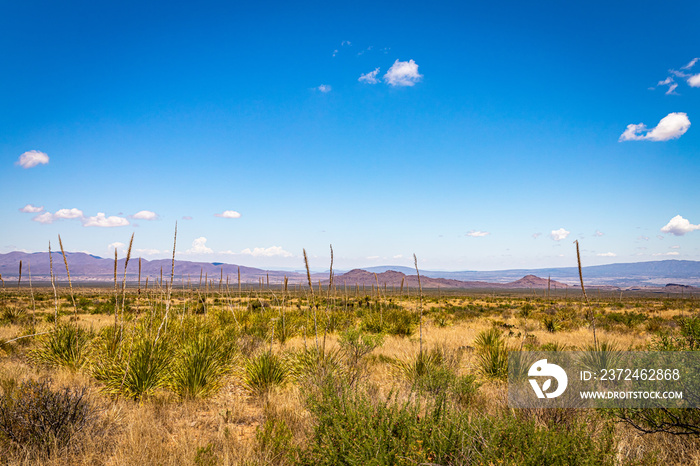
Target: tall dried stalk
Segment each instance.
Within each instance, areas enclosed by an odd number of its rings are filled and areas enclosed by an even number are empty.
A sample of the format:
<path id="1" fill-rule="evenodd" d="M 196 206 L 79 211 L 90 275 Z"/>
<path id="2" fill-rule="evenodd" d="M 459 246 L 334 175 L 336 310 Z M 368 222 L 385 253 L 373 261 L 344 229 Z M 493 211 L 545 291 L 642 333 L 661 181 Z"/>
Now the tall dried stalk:
<path id="1" fill-rule="evenodd" d="M 17 287 L 19 291 L 22 275 L 22 260 L 20 260 L 19 265 L 19 274 L 18 283 Z"/>
<path id="2" fill-rule="evenodd" d="M 126 280 L 127 269 L 130 258 L 133 242 L 134 237 L 134 233 L 132 233 L 125 261 L 123 277 L 122 282 L 122 296 L 121 317 L 120 332 L 120 336 L 123 336 L 124 319 L 125 307 Z"/>
<path id="3" fill-rule="evenodd" d="M 310 307 L 315 304 L 315 301 L 313 287 L 311 280 L 310 274 L 310 270 L 308 258 L 306 251 L 303 248 L 303 253 L 306 271 L 307 275 L 307 279 L 311 296 L 309 301 Z M 319 346 L 318 341 L 317 318 L 316 309 L 314 305 L 313 311 L 314 325 L 316 348 L 318 349 Z"/>
<path id="4" fill-rule="evenodd" d="M 115 246 L 114 251 L 114 268 L 113 272 L 114 282 L 114 297 L 115 301 L 114 318 L 114 326 L 115 338 L 118 325 L 118 311 L 119 307 L 118 303 L 117 272 L 117 264 L 118 260 L 117 249 Z"/>
<path id="5" fill-rule="evenodd" d="M 51 246 L 49 240 L 49 248 L 50 270 L 50 277 L 54 295 L 55 311 L 55 326 L 58 327 L 58 297 L 55 282 L 55 277 L 53 272 L 52 257 Z"/>
<path id="6" fill-rule="evenodd" d="M 59 243 L 65 266 L 67 273 L 69 284 L 70 293 L 74 309 L 74 319 L 77 326 L 77 307 L 76 302 L 74 296 L 70 274 L 66 256 L 62 243 L 60 235 L 58 235 Z"/>
<path id="7" fill-rule="evenodd" d="M 416 269 L 418 282 L 419 286 L 419 314 L 420 312 L 419 319 L 419 354 L 422 354 L 423 340 L 423 313 L 422 288 L 419 271 L 417 263 L 417 258 L 414 252 L 413 256 L 414 258 L 414 264 Z"/>
<path id="8" fill-rule="evenodd" d="M 32 305 L 32 326 L 35 327 L 36 325 L 36 307 L 35 302 L 32 285 L 31 270 L 31 264 L 29 260 L 28 262 L 28 273 L 29 281 L 30 293 Z"/>
<path id="9" fill-rule="evenodd" d="M 167 321 L 170 309 L 171 303 L 171 297 L 172 285 L 174 277 L 174 267 L 176 247 L 177 229 L 177 223 L 176 221 L 175 228 L 172 259 L 171 266 L 171 272 L 170 283 L 167 290 L 166 308 L 164 317 L 158 329 L 154 342 L 157 342 L 160 336 L 161 331 L 164 325 L 167 325 Z"/>
<path id="10" fill-rule="evenodd" d="M 580 257 L 579 244 L 578 240 L 573 241 L 576 245 L 576 250 L 579 274 L 583 297 L 588 308 L 589 316 L 592 325 L 594 340 L 594 347 L 597 352 L 598 348 L 598 345 L 596 333 L 595 320 L 594 311 L 590 308 L 590 304 L 587 296 L 585 291 L 583 278 L 582 273 L 581 259 Z"/>

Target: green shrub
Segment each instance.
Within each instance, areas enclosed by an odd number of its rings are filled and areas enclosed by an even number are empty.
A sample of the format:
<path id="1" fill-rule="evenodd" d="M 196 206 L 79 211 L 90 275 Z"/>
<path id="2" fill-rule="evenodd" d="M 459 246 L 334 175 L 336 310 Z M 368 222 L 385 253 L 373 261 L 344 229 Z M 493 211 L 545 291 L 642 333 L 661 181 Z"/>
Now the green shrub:
<path id="1" fill-rule="evenodd" d="M 498 379 L 505 379 L 508 374 L 508 351 L 505 340 L 502 335 L 501 331 L 495 328 L 480 332 L 475 338 L 474 342 L 477 358 L 477 362 L 480 372 L 487 377 Z"/>
<path id="2" fill-rule="evenodd" d="M 171 389 L 182 398 L 204 398 L 218 391 L 223 383 L 224 376 L 230 372 L 232 359 L 232 350 L 225 340 L 216 336 L 211 332 L 201 331 L 180 342 L 176 351 L 168 383 Z"/>

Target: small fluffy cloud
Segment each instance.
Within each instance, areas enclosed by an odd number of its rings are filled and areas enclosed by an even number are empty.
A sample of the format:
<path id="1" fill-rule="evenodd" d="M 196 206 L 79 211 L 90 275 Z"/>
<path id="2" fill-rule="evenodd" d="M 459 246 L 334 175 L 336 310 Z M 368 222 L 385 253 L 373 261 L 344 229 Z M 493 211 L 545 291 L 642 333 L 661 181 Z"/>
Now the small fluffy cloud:
<path id="1" fill-rule="evenodd" d="M 696 225 L 692 224 L 688 220 L 679 215 L 674 216 L 666 226 L 662 227 L 660 231 L 664 233 L 668 233 L 672 234 L 676 236 L 682 236 L 686 234 L 695 230 L 700 230 L 700 225 Z"/>
<path id="2" fill-rule="evenodd" d="M 616 257 L 617 255 L 617 254 L 612 252 L 609 252 L 605 253 L 600 253 L 596 255 L 599 257 Z"/>
<path id="3" fill-rule="evenodd" d="M 133 219 L 150 220 L 154 220 L 158 218 L 158 215 L 154 212 L 146 210 L 142 210 L 133 215 L 132 216 Z"/>
<path id="4" fill-rule="evenodd" d="M 102 227 L 106 228 L 115 227 L 125 226 L 129 225 L 129 221 L 124 218 L 116 216 L 111 216 L 107 217 L 105 213 L 99 212 L 96 216 L 84 218 L 83 227 Z"/>
<path id="5" fill-rule="evenodd" d="M 35 150 L 31 150 L 21 154 L 16 164 L 26 169 L 34 167 L 40 164 L 49 164 L 49 156 L 45 153 Z"/>
<path id="6" fill-rule="evenodd" d="M 378 72 L 379 74 L 380 69 L 378 66 L 376 69 L 372 71 L 365 74 L 362 74 L 358 79 L 359 82 L 364 82 L 370 84 L 376 84 L 380 81 L 377 78 Z"/>
<path id="7" fill-rule="evenodd" d="M 482 237 L 486 236 L 490 234 L 489 232 L 474 230 L 472 230 L 467 233 L 466 232 L 466 236 L 473 237 Z"/>
<path id="8" fill-rule="evenodd" d="M 61 209 L 54 213 L 49 212 L 45 212 L 34 217 L 32 220 L 44 224 L 50 224 L 57 220 L 64 219 L 76 219 L 83 218 L 83 212 L 75 207 L 70 209 Z M 40 211 L 44 209 L 42 208 Z"/>
<path id="9" fill-rule="evenodd" d="M 332 88 L 330 85 L 322 84 L 317 87 L 317 88 L 320 92 L 324 93 L 328 93 L 331 92 Z"/>
<path id="10" fill-rule="evenodd" d="M 402 62 L 397 59 L 388 71 L 383 77 L 387 84 L 394 86 L 413 86 L 423 78 L 423 75 L 418 73 L 418 65 L 412 60 Z"/>
<path id="11" fill-rule="evenodd" d="M 207 238 L 205 237 L 200 237 L 193 240 L 191 248 L 185 251 L 186 253 L 191 254 L 209 254 L 214 253 L 212 249 L 206 246 Z"/>
<path id="12" fill-rule="evenodd" d="M 700 87 L 700 74 L 695 74 L 695 75 L 688 77 L 687 81 L 690 86 L 693 87 Z"/>
<path id="13" fill-rule="evenodd" d="M 115 249 L 123 249 L 125 246 L 125 244 L 121 242 L 115 242 L 108 245 L 108 249 L 112 250 Z"/>
<path id="14" fill-rule="evenodd" d="M 645 140 L 656 141 L 666 141 L 679 138 L 688 130 L 691 124 L 686 113 L 676 112 L 668 115 L 660 120 L 659 124 L 654 128 L 650 130 L 643 124 L 630 124 L 620 137 L 619 141 Z"/>
<path id="15" fill-rule="evenodd" d="M 74 219 L 83 217 L 83 212 L 75 207 L 70 209 L 61 209 L 57 211 L 53 216 L 57 219 Z"/>
<path id="16" fill-rule="evenodd" d="M 250 255 L 256 257 L 272 257 L 276 256 L 283 257 L 291 257 L 292 255 L 290 252 L 286 251 L 281 247 L 277 246 L 272 246 L 267 248 L 261 248 L 257 247 L 253 249 L 247 248 L 241 251 L 241 255 L 242 254 Z"/>
<path id="17" fill-rule="evenodd" d="M 651 255 L 653 256 L 675 256 L 679 255 L 679 252 L 675 251 L 671 251 L 673 252 L 659 253 L 655 253 Z"/>
<path id="18" fill-rule="evenodd" d="M 561 229 L 551 231 L 550 236 L 554 241 L 560 241 L 568 237 L 570 233 L 571 232 L 566 230 L 563 228 L 559 228 Z"/>
<path id="19" fill-rule="evenodd" d="M 161 254 L 161 251 L 157 249 L 147 248 L 143 249 L 134 249 L 134 253 L 137 255 L 145 255 L 149 256 L 154 255 Z M 167 254 L 168 251 L 163 252 Z"/>
<path id="20" fill-rule="evenodd" d="M 399 259 L 403 258 L 403 255 L 401 254 L 397 254 L 399 255 L 395 255 L 394 254 L 393 259 Z"/>
<path id="21" fill-rule="evenodd" d="M 38 207 L 31 205 L 33 204 L 28 204 L 23 207 L 24 208 L 18 209 L 22 212 L 29 213 L 38 213 L 43 211 L 44 207 L 42 206 Z"/>
<path id="22" fill-rule="evenodd" d="M 49 224 L 53 223 L 55 219 L 53 215 L 49 212 L 45 212 L 34 217 L 32 220 L 43 224 Z"/>
<path id="23" fill-rule="evenodd" d="M 228 218 L 233 219 L 242 217 L 241 216 L 241 214 L 235 211 L 231 210 L 226 210 L 220 214 L 215 214 L 216 217 L 224 218 Z"/>

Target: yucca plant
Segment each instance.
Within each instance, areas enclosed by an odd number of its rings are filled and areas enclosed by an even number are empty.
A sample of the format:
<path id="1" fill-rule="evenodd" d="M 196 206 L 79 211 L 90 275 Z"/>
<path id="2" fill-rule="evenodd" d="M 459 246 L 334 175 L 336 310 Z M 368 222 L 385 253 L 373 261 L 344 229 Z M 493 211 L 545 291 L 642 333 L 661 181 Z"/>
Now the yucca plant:
<path id="1" fill-rule="evenodd" d="M 92 337 L 92 333 L 72 324 L 63 324 L 57 326 L 40 340 L 39 347 L 29 353 L 29 360 L 35 364 L 53 367 L 64 367 L 72 370 L 76 370 L 82 367 L 85 361 L 86 348 L 88 343 Z"/>
<path id="2" fill-rule="evenodd" d="M 474 339 L 474 344 L 478 360 L 478 364 L 480 372 L 487 377 L 499 379 L 505 379 L 508 374 L 508 350 L 504 339 L 500 330 L 492 328 L 481 332 Z"/>
<path id="3" fill-rule="evenodd" d="M 129 339 L 125 339 L 121 344 L 121 349 L 110 356 L 107 351 L 96 359 L 92 368 L 92 373 L 95 378 L 105 384 L 103 390 L 112 395 L 135 399 L 141 399 L 151 394 L 159 388 L 166 386 L 168 379 L 168 372 L 171 362 L 171 348 L 167 338 L 154 339 L 145 332 L 141 333 L 137 332 Z"/>
<path id="4" fill-rule="evenodd" d="M 590 344 L 582 347 L 580 351 L 584 351 L 581 356 L 580 362 L 585 368 L 595 372 L 600 370 L 614 368 L 621 357 L 621 353 L 616 343 L 611 341 L 599 340 L 596 345 Z"/>
<path id="5" fill-rule="evenodd" d="M 225 376 L 231 371 L 232 353 L 229 345 L 220 337 L 215 336 L 210 332 L 200 332 L 181 343 L 172 366 L 168 384 L 171 389 L 182 398 L 203 398 L 213 394 L 221 388 Z"/>
<path id="6" fill-rule="evenodd" d="M 344 362 L 343 353 L 339 350 L 332 350 L 314 347 L 310 347 L 299 352 L 290 357 L 288 362 L 289 374 L 296 381 L 304 384 L 319 387 L 325 382 L 331 379 L 345 379 L 348 374 L 348 368 Z"/>
<path id="7" fill-rule="evenodd" d="M 285 361 L 270 351 L 266 351 L 251 359 L 245 364 L 244 383 L 247 389 L 252 393 L 256 395 L 261 395 L 265 394 L 274 387 L 281 386 L 286 383 L 289 375 L 288 367 Z"/>

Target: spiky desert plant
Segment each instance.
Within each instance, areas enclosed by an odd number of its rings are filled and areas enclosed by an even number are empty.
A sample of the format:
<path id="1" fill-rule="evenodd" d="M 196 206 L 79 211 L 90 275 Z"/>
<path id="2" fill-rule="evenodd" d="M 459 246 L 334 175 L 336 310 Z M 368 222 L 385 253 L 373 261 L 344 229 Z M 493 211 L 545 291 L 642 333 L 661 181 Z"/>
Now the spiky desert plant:
<path id="1" fill-rule="evenodd" d="M 180 343 L 172 368 L 168 384 L 171 389 L 182 398 L 204 398 L 217 392 L 223 384 L 225 376 L 231 371 L 233 354 L 231 348 L 223 338 L 215 335 L 210 331 L 202 331 L 190 336 Z"/>
<path id="2" fill-rule="evenodd" d="M 62 243 L 62 238 L 58 234 L 59 243 L 63 259 L 67 274 L 69 284 L 69 288 L 72 301 L 74 309 L 74 317 L 77 322 L 77 307 L 74 295 L 70 273 L 66 255 Z"/>
<path id="3" fill-rule="evenodd" d="M 84 329 L 75 325 L 59 325 L 50 332 L 42 336 L 38 348 L 29 352 L 29 360 L 36 364 L 54 367 L 64 367 L 72 370 L 76 370 L 82 367 L 85 361 L 86 349 L 88 343 L 92 337 L 92 334 Z"/>
<path id="4" fill-rule="evenodd" d="M 288 378 L 289 372 L 288 367 L 284 360 L 270 351 L 266 351 L 251 359 L 245 364 L 244 383 L 246 387 L 252 394 L 259 395 L 263 395 L 267 393 L 274 387 L 281 386 L 285 384 Z"/>
<path id="5" fill-rule="evenodd" d="M 508 350 L 501 331 L 496 328 L 493 328 L 480 332 L 476 337 L 474 341 L 479 370 L 484 375 L 491 378 L 504 379 L 508 373 Z"/>

